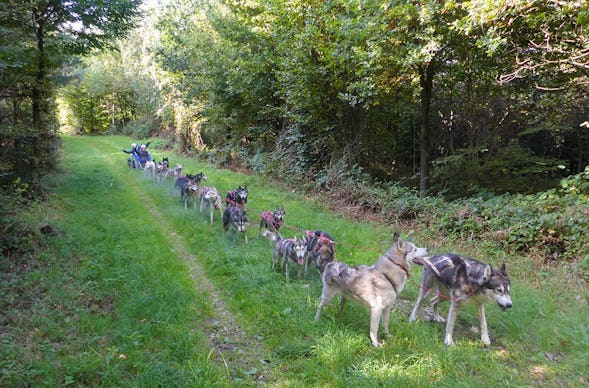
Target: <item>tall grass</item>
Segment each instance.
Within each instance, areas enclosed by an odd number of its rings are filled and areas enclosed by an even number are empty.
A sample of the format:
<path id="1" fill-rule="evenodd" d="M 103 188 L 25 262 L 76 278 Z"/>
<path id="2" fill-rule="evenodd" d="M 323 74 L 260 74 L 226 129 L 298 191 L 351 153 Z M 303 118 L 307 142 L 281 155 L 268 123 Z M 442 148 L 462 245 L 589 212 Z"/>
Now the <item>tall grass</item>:
<path id="1" fill-rule="evenodd" d="M 28 289 L 21 305 L 3 302 L 9 308 L 3 335 L 0 385 L 135 385 L 156 386 L 251 385 L 263 382 L 277 386 L 420 386 L 579 385 L 587 382 L 588 326 L 587 290 L 563 285 L 562 275 L 547 268 L 542 276 L 525 258 L 507 257 L 508 270 L 512 275 L 514 307 L 506 313 L 491 305 L 487 309 L 492 344 L 489 348 L 481 346 L 475 309 L 469 306 L 458 317 L 454 347 L 443 346 L 444 325 L 420 320 L 410 324 L 407 318 L 418 291 L 420 267 L 412 267 L 412 275 L 391 316 L 391 334 L 382 348 L 373 349 L 368 338 L 368 313 L 362 307 L 349 303 L 341 320 L 335 304 L 326 308 L 318 324 L 313 319 L 321 291 L 319 275 L 313 268 L 306 279 L 294 278 L 287 284 L 283 272 L 271 270 L 273 247 L 268 240 L 256 238 L 260 212 L 282 205 L 287 209 L 284 235 L 291 236 L 315 229 L 330 231 L 336 241 L 337 259 L 351 264 L 372 263 L 389 245 L 394 230 L 435 252 L 457 250 L 497 264 L 505 257 L 482 244 L 440 241 L 434 232 L 401 230 L 383 225 L 351 222 L 298 193 L 284 190 L 260 177 L 227 172 L 174 154 L 153 150 L 157 160 L 166 155 L 190 173 L 204 172 L 221 194 L 242 184 L 249 185 L 250 244 L 232 242 L 229 234 L 224 236 L 217 213 L 213 226 L 193 208 L 185 210 L 171 181 L 161 185 L 126 166 L 124 155 L 118 150 L 131 141 L 124 137 L 66 138 L 60 173 L 54 178 L 56 195 L 37 215 L 57 225 L 63 234 L 51 239 L 51 249 L 40 253 L 36 265 L 5 290 Z M 222 321 L 212 293 L 225 303 L 232 322 Z M 201 267 L 214 286 L 212 291 L 195 274 Z M 226 348 L 220 357 L 210 340 L 212 333 Z M 244 332 L 248 341 L 229 335 L 231 330 Z M 226 332 L 214 326 L 227 325 Z"/>

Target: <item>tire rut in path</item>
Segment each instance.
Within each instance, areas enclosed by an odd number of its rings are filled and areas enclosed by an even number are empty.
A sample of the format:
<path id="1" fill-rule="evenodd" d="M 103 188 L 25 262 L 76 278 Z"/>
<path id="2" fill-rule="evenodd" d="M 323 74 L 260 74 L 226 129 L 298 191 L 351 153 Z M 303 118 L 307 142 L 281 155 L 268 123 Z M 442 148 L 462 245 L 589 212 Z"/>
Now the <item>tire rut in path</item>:
<path id="1" fill-rule="evenodd" d="M 214 285 L 206 275 L 196 256 L 190 252 L 183 240 L 182 236 L 174 232 L 171 226 L 146 194 L 138 192 L 138 196 L 144 205 L 166 234 L 174 252 L 184 263 L 189 269 L 191 278 L 198 289 L 208 295 L 213 306 L 214 315 L 206 319 L 206 330 L 208 338 L 216 354 L 216 361 L 228 367 L 232 375 L 255 377 L 258 382 L 267 381 L 269 372 L 269 363 L 267 359 L 268 352 L 264 350 L 263 346 L 253 338 L 249 336 L 237 323 L 236 317 L 230 310 Z"/>

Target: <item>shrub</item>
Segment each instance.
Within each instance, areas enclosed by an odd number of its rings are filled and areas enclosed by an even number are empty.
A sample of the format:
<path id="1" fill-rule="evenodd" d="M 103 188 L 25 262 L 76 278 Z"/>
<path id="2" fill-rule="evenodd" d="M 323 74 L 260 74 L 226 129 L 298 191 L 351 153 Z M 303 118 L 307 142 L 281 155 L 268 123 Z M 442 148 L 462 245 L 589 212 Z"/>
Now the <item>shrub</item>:
<path id="1" fill-rule="evenodd" d="M 29 206 L 32 200 L 27 198 L 29 186 L 17 179 L 11 187 L 0 191 L 0 255 L 8 258 L 22 255 L 36 249 L 39 238 L 37 229 L 23 218 L 24 209 Z"/>

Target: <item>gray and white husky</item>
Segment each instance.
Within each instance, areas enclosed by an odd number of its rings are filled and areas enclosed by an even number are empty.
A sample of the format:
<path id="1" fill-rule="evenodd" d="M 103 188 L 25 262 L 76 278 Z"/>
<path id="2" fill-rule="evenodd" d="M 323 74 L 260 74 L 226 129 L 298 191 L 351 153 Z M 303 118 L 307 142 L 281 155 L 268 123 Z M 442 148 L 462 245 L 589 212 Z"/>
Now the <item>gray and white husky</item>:
<path id="1" fill-rule="evenodd" d="M 297 275 L 300 280 L 303 267 L 307 268 L 306 264 L 309 254 L 308 254 L 306 242 L 304 238 L 297 238 L 296 236 L 292 238 L 282 238 L 279 233 L 275 233 L 270 231 L 263 231 L 262 235 L 275 243 L 274 254 L 272 268 L 274 270 L 277 264 L 281 263 L 281 266 L 285 268 L 285 274 L 287 283 L 290 279 L 289 271 L 291 265 L 296 264 L 298 267 Z M 307 273 L 305 270 L 305 277 Z"/>
<path id="2" fill-rule="evenodd" d="M 485 311 L 485 302 L 496 302 L 502 310 L 513 307 L 510 295 L 510 281 L 504 262 L 498 271 L 489 265 L 475 259 L 462 257 L 456 254 L 440 254 L 427 258 L 413 260 L 417 264 L 425 266 L 422 276 L 420 293 L 409 319 L 414 322 L 417 317 L 418 311 L 425 297 L 433 293 L 431 304 L 436 322 L 445 322 L 438 312 L 438 305 L 445 300 L 450 300 L 451 304 L 448 313 L 444 344 L 453 345 L 453 333 L 457 314 L 460 308 L 467 303 L 475 303 L 478 307 L 481 335 L 481 341 L 486 345 L 490 345 L 491 341 L 489 337 Z"/>
<path id="3" fill-rule="evenodd" d="M 181 197 L 184 203 L 185 209 L 188 207 L 188 202 L 192 200 L 194 208 L 196 208 L 196 198 L 199 192 L 199 186 L 201 181 L 206 181 L 207 177 L 201 172 L 195 175 L 189 174 L 185 176 L 180 176 L 176 178 L 175 184 L 180 190 Z"/>
<path id="4" fill-rule="evenodd" d="M 222 218 L 223 210 L 222 201 L 217 189 L 211 186 L 205 186 L 200 188 L 200 213 L 203 214 L 208 207 L 210 211 L 210 224 L 213 224 L 213 220 L 214 210 L 217 209 L 219 210 L 220 218 Z"/>
<path id="5" fill-rule="evenodd" d="M 396 232 L 393 237 L 393 242 L 391 247 L 377 259 L 376 263 L 370 266 L 364 265 L 352 267 L 342 262 L 331 262 L 326 265 L 322 275 L 323 288 L 320 303 L 315 318 L 316 322 L 320 317 L 322 308 L 330 302 L 337 295 L 341 295 L 340 308 L 340 315 L 343 314 L 344 302 L 349 299 L 368 307 L 370 311 L 370 337 L 372 344 L 376 347 L 382 345 L 378 342 L 377 334 L 381 318 L 384 331 L 387 336 L 389 335 L 389 322 L 391 310 L 398 295 L 402 290 L 410 275 L 409 270 L 413 258 L 421 258 L 428 255 L 427 248 L 420 248 L 410 242 L 403 240 Z"/>

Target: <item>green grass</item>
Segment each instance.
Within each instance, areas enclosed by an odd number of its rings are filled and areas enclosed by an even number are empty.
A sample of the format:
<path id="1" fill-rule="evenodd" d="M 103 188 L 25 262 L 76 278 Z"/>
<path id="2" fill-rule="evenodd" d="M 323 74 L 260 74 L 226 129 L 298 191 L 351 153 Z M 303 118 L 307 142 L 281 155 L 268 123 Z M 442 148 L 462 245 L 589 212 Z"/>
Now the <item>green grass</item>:
<path id="1" fill-rule="evenodd" d="M 224 236 L 217 213 L 213 227 L 197 210 L 184 208 L 172 183 L 160 184 L 127 167 L 121 151 L 131 140 L 123 137 L 65 137 L 60 173 L 50 179 L 56 195 L 26 216 L 40 223 L 48 222 L 60 228 L 60 236 L 47 238 L 49 247 L 21 264 L 2 257 L 2 270 L 18 274 L 1 282 L 3 319 L 0 358 L 0 386 L 102 385 L 107 386 L 218 386 L 253 385 L 262 381 L 274 386 L 481 386 L 581 385 L 588 381 L 589 327 L 586 288 L 572 286 L 561 272 L 544 267 L 546 275 L 540 280 L 536 266 L 527 259 L 508 255 L 482 243 L 441 241 L 429 230 L 411 231 L 380 225 L 351 222 L 326 210 L 322 205 L 291 191 L 285 191 L 265 179 L 222 170 L 170 153 L 154 150 L 155 157 L 169 156 L 173 165 L 181 162 L 186 173 L 204 172 L 222 195 L 241 184 L 249 185 L 250 244 L 231 242 L 230 235 Z M 321 291 L 320 279 L 314 268 L 306 279 L 285 282 L 284 274 L 271 270 L 272 246 L 266 239 L 256 239 L 259 214 L 278 205 L 286 206 L 285 236 L 292 236 L 305 230 L 322 229 L 330 232 L 337 242 L 337 259 L 353 264 L 371 263 L 389 246 L 393 230 L 436 252 L 452 250 L 470 254 L 498 265 L 505 256 L 512 278 L 514 307 L 505 313 L 490 304 L 487 309 L 492 346 L 485 349 L 471 327 L 479 327 L 475 309 L 469 306 L 459 316 L 452 348 L 443 345 L 443 325 L 424 321 L 409 323 L 407 318 L 417 294 L 420 268 L 415 266 L 391 318 L 391 336 L 379 350 L 371 347 L 368 335 L 368 314 L 362 307 L 349 303 L 343 318 L 339 320 L 335 303 L 325 309 L 319 324 L 313 320 Z M 249 341 L 240 341 L 220 328 L 244 331 Z M 221 318 L 214 299 L 224 302 L 231 321 Z M 219 356 L 210 340 L 212 335 L 229 349 Z"/>

